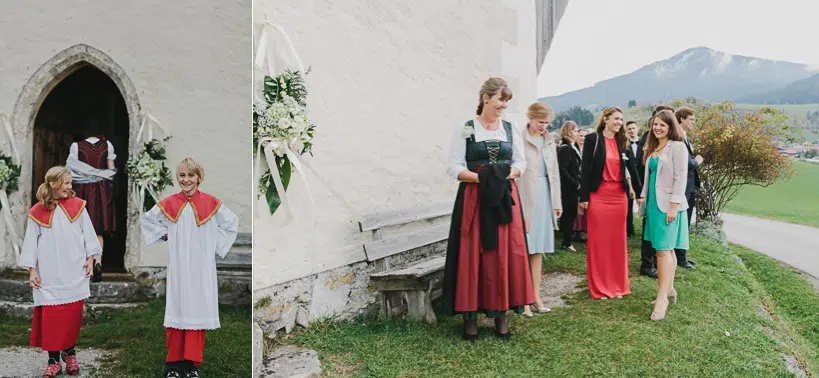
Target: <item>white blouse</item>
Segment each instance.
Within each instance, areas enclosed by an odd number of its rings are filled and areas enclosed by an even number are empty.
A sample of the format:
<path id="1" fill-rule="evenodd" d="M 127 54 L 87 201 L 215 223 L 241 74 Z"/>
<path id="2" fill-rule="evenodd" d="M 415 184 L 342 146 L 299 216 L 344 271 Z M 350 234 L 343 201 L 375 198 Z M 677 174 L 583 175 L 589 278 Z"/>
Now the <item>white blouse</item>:
<path id="1" fill-rule="evenodd" d="M 466 152 L 466 138 L 463 133 L 465 125 L 460 125 L 451 139 L 450 152 L 447 171 L 448 175 L 456 180 L 461 172 L 468 169 L 465 156 Z M 496 130 L 486 130 L 477 119 L 473 119 L 475 138 L 476 142 L 495 140 L 504 142 L 508 140 L 505 129 L 502 122 Z M 525 172 L 526 164 L 523 141 L 519 133 L 513 136 L 512 141 L 513 154 L 511 167 L 520 169 L 521 176 Z M 512 132 L 516 133 L 516 128 L 512 124 Z"/>
<path id="2" fill-rule="evenodd" d="M 89 216 L 86 210 L 72 223 L 60 207 L 55 209 L 50 228 L 41 226 L 30 218 L 27 219 L 27 225 L 19 266 L 27 268 L 35 268 L 40 278 L 40 288 L 33 288 L 34 306 L 57 305 L 71 303 L 88 298 L 90 294 L 90 277 L 86 277 L 84 265 L 88 257 L 100 255 L 102 250 Z"/>
<path id="3" fill-rule="evenodd" d="M 106 141 L 108 149 L 107 150 L 107 160 L 115 160 L 117 156 L 116 156 L 113 145 L 108 141 Z M 75 142 L 70 145 L 69 152 L 69 156 L 79 160 L 78 155 L 78 144 L 79 143 Z M 95 137 L 91 137 L 84 139 L 93 144 L 99 141 L 99 138 Z"/>
<path id="4" fill-rule="evenodd" d="M 164 327 L 187 330 L 202 330 L 219 328 L 218 287 L 215 256 L 225 257 L 235 240 L 238 232 L 238 219 L 223 203 L 212 218 L 200 226 L 196 226 L 196 220 L 192 206 L 185 206 L 181 212 L 176 223 L 172 222 L 156 205 L 141 218 L 141 228 L 147 245 L 160 241 L 167 234 L 169 257 L 166 278 L 166 305 L 164 323 Z"/>

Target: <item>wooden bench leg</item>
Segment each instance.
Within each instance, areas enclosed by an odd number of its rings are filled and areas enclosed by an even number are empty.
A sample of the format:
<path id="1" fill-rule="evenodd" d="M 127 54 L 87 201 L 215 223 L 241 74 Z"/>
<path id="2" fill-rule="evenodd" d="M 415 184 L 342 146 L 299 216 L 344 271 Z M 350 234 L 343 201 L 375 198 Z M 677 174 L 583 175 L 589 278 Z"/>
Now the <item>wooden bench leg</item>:
<path id="1" fill-rule="evenodd" d="M 432 283 L 427 291 L 420 290 L 410 291 L 406 292 L 408 309 L 407 314 L 411 319 L 422 320 L 434 326 L 437 325 L 437 319 L 433 309 L 431 296 L 432 292 Z"/>
<path id="2" fill-rule="evenodd" d="M 408 317 L 415 320 L 425 320 L 426 316 L 426 308 L 425 304 L 426 300 L 426 292 L 419 290 L 415 290 L 406 292 L 408 309 L 407 314 Z"/>

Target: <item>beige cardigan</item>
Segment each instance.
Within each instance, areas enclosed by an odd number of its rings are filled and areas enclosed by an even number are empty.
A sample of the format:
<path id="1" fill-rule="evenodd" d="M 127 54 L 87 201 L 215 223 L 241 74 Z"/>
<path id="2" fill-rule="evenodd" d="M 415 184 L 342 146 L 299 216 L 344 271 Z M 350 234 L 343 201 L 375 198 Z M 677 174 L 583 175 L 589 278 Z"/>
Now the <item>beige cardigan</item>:
<path id="1" fill-rule="evenodd" d="M 557 158 L 556 144 L 551 136 L 546 136 L 543 149 L 539 151 L 536 145 L 529 140 L 527 128 L 525 126 L 521 136 L 524 142 L 524 153 L 528 168 L 518 180 L 518 187 L 520 195 L 523 214 L 527 224 L 531 214 L 534 210 L 534 206 L 536 197 L 536 182 L 539 170 L 539 160 L 542 158 L 546 165 L 548 180 L 550 186 L 553 223 L 557 230 L 557 217 L 553 210 L 562 209 L 560 182 L 560 176 Z"/>
<path id="2" fill-rule="evenodd" d="M 677 211 L 684 211 L 688 209 L 688 204 L 686 199 L 685 192 L 688 174 L 688 150 L 683 142 L 675 141 L 670 140 L 659 156 L 657 171 L 655 181 L 655 197 L 659 208 L 662 212 L 667 214 L 671 202 L 678 203 Z M 646 166 L 642 192 L 639 197 L 647 199 L 649 187 L 649 170 Z M 645 215 L 646 201 L 643 201 L 639 211 L 641 215 Z"/>

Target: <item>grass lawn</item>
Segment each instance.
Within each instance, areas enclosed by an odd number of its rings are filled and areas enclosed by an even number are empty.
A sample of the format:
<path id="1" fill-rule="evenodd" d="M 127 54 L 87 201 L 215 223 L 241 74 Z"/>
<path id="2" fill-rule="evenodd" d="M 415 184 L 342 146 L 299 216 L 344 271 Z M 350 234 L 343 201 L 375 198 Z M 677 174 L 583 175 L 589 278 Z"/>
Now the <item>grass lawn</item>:
<path id="1" fill-rule="evenodd" d="M 692 235 L 692 258 L 698 263 L 695 271 L 680 270 L 675 284 L 680 296 L 678 305 L 671 304 L 665 321 L 653 322 L 648 319 L 652 308 L 650 302 L 656 294 L 656 280 L 637 275 L 639 263 L 639 245 L 636 239 L 630 241 L 629 251 L 632 294 L 622 299 L 592 300 L 586 290 L 565 296 L 570 306 L 528 319 L 520 316 L 509 316 L 513 337 L 511 342 L 498 341 L 492 334 L 491 322 L 483 322 L 479 340 L 473 344 L 460 340 L 461 322 L 460 317 L 440 318 L 436 328 L 421 322 L 367 319 L 338 323 L 320 323 L 295 333 L 282 341 L 318 350 L 326 376 L 412 377 L 537 376 L 790 376 L 781 356 L 795 356 L 809 375 L 819 373 L 819 295 L 794 272 L 759 254 L 736 246 L 725 247 Z M 584 274 L 585 255 L 560 251 L 545 258 L 544 271 L 560 271 Z"/>
<path id="2" fill-rule="evenodd" d="M 727 207 L 727 212 L 732 212 L 802 224 L 819 228 L 819 196 L 817 192 L 819 188 L 819 164 L 800 161 L 794 161 L 795 175 L 787 181 L 782 181 L 768 187 L 745 187 Z"/>
<path id="3" fill-rule="evenodd" d="M 129 310 L 110 310 L 105 312 L 98 318 L 85 320 L 78 343 L 78 349 L 88 347 L 115 350 L 115 354 L 103 362 L 102 370 L 119 377 L 149 377 L 160 376 L 163 371 L 166 357 L 165 332 L 163 326 L 165 300 L 156 300 L 143 307 Z M 207 333 L 204 354 L 204 363 L 201 368 L 202 375 L 206 377 L 249 377 L 251 373 L 251 308 L 236 308 L 222 307 L 220 311 L 221 328 Z M 12 318 L 0 313 L 0 347 L 19 346 L 28 346 L 31 324 L 29 320 Z"/>

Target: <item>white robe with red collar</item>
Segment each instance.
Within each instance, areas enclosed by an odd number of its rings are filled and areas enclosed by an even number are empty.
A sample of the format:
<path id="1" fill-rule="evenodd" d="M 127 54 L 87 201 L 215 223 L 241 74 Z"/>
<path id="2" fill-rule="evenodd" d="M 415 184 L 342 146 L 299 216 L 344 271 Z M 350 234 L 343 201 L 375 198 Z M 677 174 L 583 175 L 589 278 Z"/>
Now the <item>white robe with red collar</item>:
<path id="1" fill-rule="evenodd" d="M 216 255 L 225 257 L 238 235 L 238 218 L 216 197 L 197 191 L 190 199 L 182 192 L 167 197 L 140 218 L 143 237 L 148 245 L 158 242 L 167 234 L 169 257 L 166 278 L 166 306 L 164 324 L 166 328 L 189 330 L 206 330 L 219 328 L 218 285 L 216 270 Z"/>
<path id="2" fill-rule="evenodd" d="M 90 218 L 85 208 L 85 201 L 75 197 L 59 200 L 59 205 L 53 209 L 47 209 L 38 203 L 29 210 L 26 230 L 19 265 L 26 268 L 35 268 L 40 278 L 40 288 L 33 289 L 34 306 L 60 305 L 87 299 L 90 295 L 90 277 L 86 277 L 84 266 L 88 257 L 99 255 L 103 252 Z"/>

